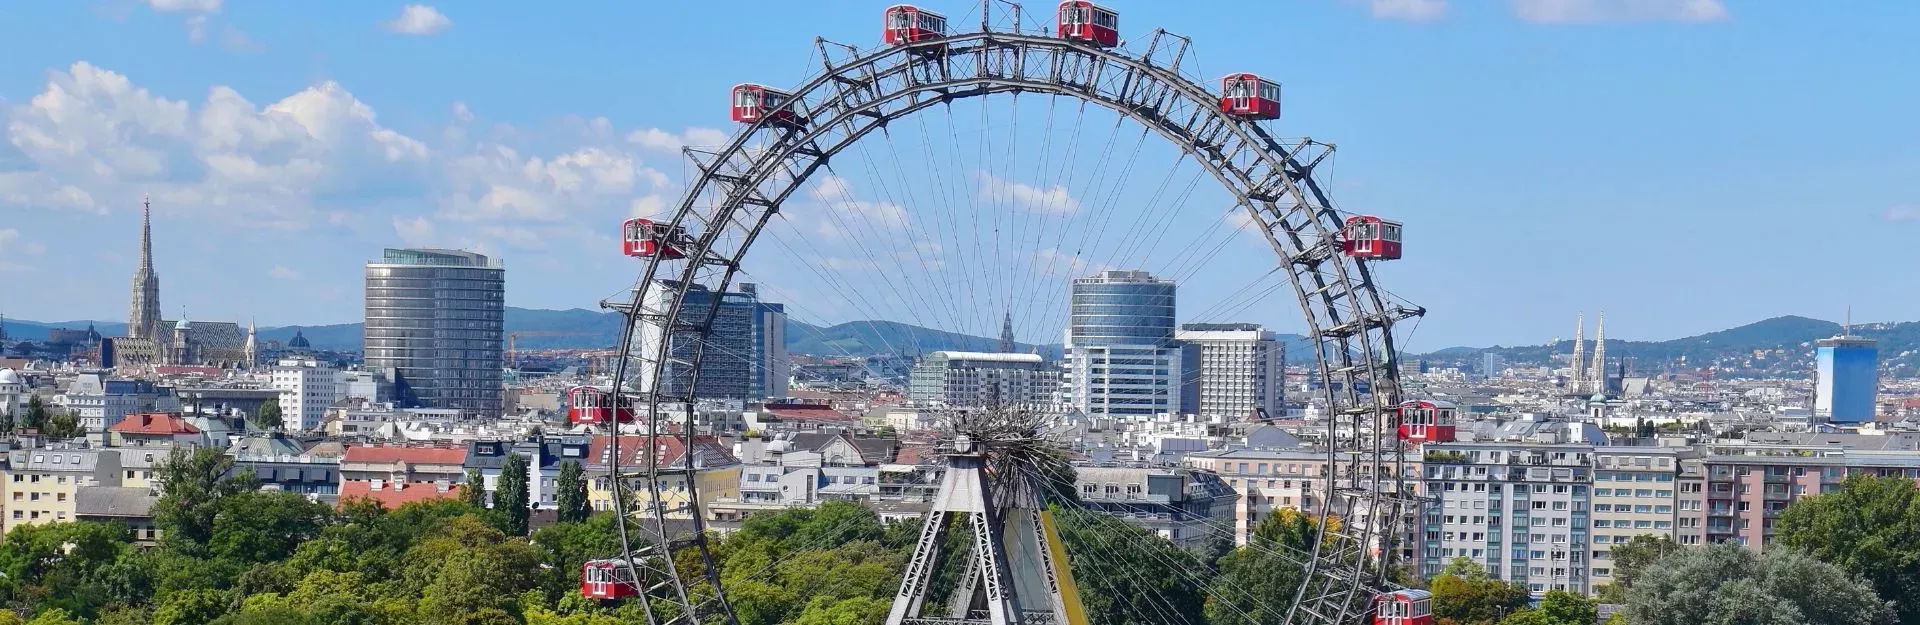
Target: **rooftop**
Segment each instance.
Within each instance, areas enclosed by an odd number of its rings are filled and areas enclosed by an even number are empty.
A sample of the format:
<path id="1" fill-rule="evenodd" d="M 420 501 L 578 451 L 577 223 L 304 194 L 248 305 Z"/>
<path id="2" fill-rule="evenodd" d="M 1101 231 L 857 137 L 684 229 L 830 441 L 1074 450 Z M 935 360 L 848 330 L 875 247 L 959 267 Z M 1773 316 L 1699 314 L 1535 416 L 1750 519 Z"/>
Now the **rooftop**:
<path id="1" fill-rule="evenodd" d="M 166 435 L 197 434 L 201 431 L 180 415 L 169 413 L 137 413 L 130 414 L 109 428 L 110 431 L 124 435 Z"/>

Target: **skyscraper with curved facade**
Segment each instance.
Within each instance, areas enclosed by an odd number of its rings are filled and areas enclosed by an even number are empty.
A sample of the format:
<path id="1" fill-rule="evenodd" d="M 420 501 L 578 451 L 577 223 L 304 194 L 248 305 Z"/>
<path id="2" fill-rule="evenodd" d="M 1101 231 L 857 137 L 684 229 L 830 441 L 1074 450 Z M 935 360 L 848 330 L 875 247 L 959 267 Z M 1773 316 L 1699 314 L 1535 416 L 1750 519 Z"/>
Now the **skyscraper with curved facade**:
<path id="1" fill-rule="evenodd" d="M 1183 347 L 1175 339 L 1176 284 L 1137 270 L 1110 270 L 1072 281 L 1070 321 L 1064 340 L 1063 398 L 1069 406 L 1089 415 L 1125 418 L 1148 418 L 1161 413 L 1182 414 L 1195 412 L 1195 392 L 1198 351 Z"/>
<path id="2" fill-rule="evenodd" d="M 498 416 L 503 408 L 504 268 L 498 261 L 480 254 L 459 250 L 429 249 L 386 249 L 381 260 L 367 263 L 363 349 L 366 367 L 388 374 L 394 385 L 396 398 L 412 406 L 460 410 L 471 415 Z"/>

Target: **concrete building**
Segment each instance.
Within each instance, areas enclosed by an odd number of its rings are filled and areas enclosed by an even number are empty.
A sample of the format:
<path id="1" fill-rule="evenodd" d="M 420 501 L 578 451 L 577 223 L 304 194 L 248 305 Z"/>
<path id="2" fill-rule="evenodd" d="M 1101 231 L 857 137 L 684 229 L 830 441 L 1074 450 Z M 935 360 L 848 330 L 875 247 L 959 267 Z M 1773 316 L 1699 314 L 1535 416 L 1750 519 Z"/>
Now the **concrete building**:
<path id="1" fill-rule="evenodd" d="M 1175 340 L 1175 284 L 1142 271 L 1110 270 L 1090 277 L 1074 279 L 1071 285 L 1071 312 L 1064 345 L 1063 397 L 1067 405 L 1091 416 L 1145 419 L 1161 414 L 1189 414 L 1197 411 L 1199 349 L 1181 347 Z"/>
<path id="2" fill-rule="evenodd" d="M 1061 380 L 1058 370 L 1046 364 L 1039 354 L 937 351 L 929 354 L 914 366 L 910 376 L 909 399 L 927 405 L 957 407 L 1032 406 L 1052 406 Z"/>
<path id="3" fill-rule="evenodd" d="M 1689 448 L 1659 447 L 1595 447 L 1593 453 L 1594 469 L 1590 503 L 1593 523 L 1590 559 L 1591 584 L 1614 583 L 1615 577 L 1611 562 L 1611 547 L 1642 535 L 1671 538 L 1678 542 L 1681 533 L 1678 523 L 1681 512 L 1677 507 L 1682 461 L 1701 456 Z"/>
<path id="4" fill-rule="evenodd" d="M 1235 502 L 1233 538 L 1236 544 L 1246 545 L 1249 533 L 1276 510 L 1289 509 L 1316 515 L 1324 514 L 1322 497 L 1325 484 L 1321 472 L 1326 463 L 1325 452 L 1303 449 L 1231 449 L 1204 451 L 1186 455 L 1182 460 L 1185 466 L 1215 474 L 1241 495 Z"/>
<path id="5" fill-rule="evenodd" d="M 1427 510 L 1423 521 L 1419 572 L 1425 576 L 1436 574 L 1453 558 L 1467 558 L 1481 565 L 1491 576 L 1521 584 L 1537 597 L 1551 590 L 1589 593 L 1591 468 L 1593 447 L 1584 444 L 1445 443 L 1424 445 L 1425 494 L 1439 499 L 1439 505 Z"/>
<path id="6" fill-rule="evenodd" d="M 152 514 L 152 508 L 160 496 L 154 489 L 143 487 L 130 487 L 93 486 L 79 489 L 74 494 L 74 518 L 79 521 L 94 522 L 113 522 L 127 527 L 136 545 L 153 546 L 157 544 L 160 536 Z"/>
<path id="7" fill-rule="evenodd" d="M 485 418 L 500 415 L 504 403 L 503 364 L 505 267 L 498 261 L 481 254 L 456 250 L 422 249 L 388 249 L 381 260 L 365 264 L 364 358 L 367 369 L 391 373 L 397 399 L 405 406 L 454 409 Z"/>
<path id="8" fill-rule="evenodd" d="M 414 501 L 459 497 L 458 485 L 463 482 L 466 450 L 457 448 L 349 446 L 340 460 L 338 497 L 341 501 L 362 498 L 377 502 L 392 509 Z"/>
<path id="9" fill-rule="evenodd" d="M 39 449 L 11 450 L 4 493 L 4 530 L 9 532 L 22 525 L 68 522 L 79 519 L 78 494 L 83 488 L 120 487 L 120 451 L 111 449 Z"/>
<path id="10" fill-rule="evenodd" d="M 1206 549 L 1218 542 L 1232 538 L 1227 520 L 1233 517 L 1237 495 L 1227 483 L 1214 473 L 1187 468 L 1111 466 L 1079 466 L 1074 469 L 1080 498 L 1086 508 L 1110 514 L 1126 522 L 1151 531 L 1181 547 L 1197 551 Z"/>
<path id="11" fill-rule="evenodd" d="M 29 401 L 29 396 L 25 380 L 18 372 L 10 368 L 0 368 L 0 415 L 8 415 L 16 418 L 23 413 Z"/>
<path id="12" fill-rule="evenodd" d="M 1817 420 L 1825 420 L 1837 423 L 1858 423 L 1874 419 L 1878 382 L 1877 341 L 1849 335 L 1842 335 L 1816 341 L 1816 373 L 1813 416 Z"/>
<path id="13" fill-rule="evenodd" d="M 756 401 L 787 396 L 790 370 L 784 338 L 785 320 L 784 304 L 763 302 L 758 296 L 755 284 L 740 284 L 739 291 L 722 294 L 716 306 L 714 293 L 696 285 L 689 291 L 679 313 L 681 324 L 700 324 L 710 310 L 714 316 L 700 360 L 697 383 L 692 368 L 683 363 L 692 361 L 698 335 L 691 331 L 675 332 L 670 347 L 671 357 L 661 377 L 663 393 L 684 393 L 689 384 L 695 384 L 694 397 L 701 400 L 739 400 Z M 676 289 L 672 281 L 659 281 L 648 295 L 646 309 L 664 316 L 671 306 Z M 638 332 L 636 351 L 650 360 L 658 351 L 664 334 L 659 325 L 647 324 Z"/>
<path id="14" fill-rule="evenodd" d="M 271 372 L 270 386 L 280 392 L 279 401 L 282 418 L 282 430 L 289 432 L 311 432 L 319 428 L 329 409 L 341 396 L 343 384 L 341 372 L 324 363 L 309 359 L 282 359 Z"/>
<path id="15" fill-rule="evenodd" d="M 85 372 L 77 375 L 64 393 L 54 398 L 54 405 L 76 413 L 81 427 L 90 432 L 98 432 L 118 423 L 127 415 L 139 412 L 166 412 L 179 410 L 179 402 L 164 388 L 158 387 L 150 381 L 112 378 L 103 372 Z"/>
<path id="16" fill-rule="evenodd" d="M 635 476 L 627 478 L 626 491 L 634 496 L 628 506 L 651 506 L 650 489 L 644 478 L 648 452 L 654 453 L 656 466 L 678 470 L 662 476 L 657 485 L 660 502 L 669 518 L 690 518 L 694 502 L 689 494 L 696 491 L 702 502 L 737 498 L 742 465 L 716 438 L 708 436 L 695 436 L 690 447 L 679 437 L 665 436 L 649 441 L 648 437 L 623 435 L 618 438 L 620 475 Z M 600 512 L 614 509 L 613 452 L 614 439 L 610 436 L 593 436 L 584 470 L 590 479 L 588 497 L 591 508 Z M 687 473 L 693 476 L 693 491 L 688 488 Z"/>
<path id="17" fill-rule="evenodd" d="M 1283 346 L 1273 333 L 1256 324 L 1184 324 L 1175 336 L 1180 343 L 1197 347 L 1199 351 L 1197 414 L 1203 417 L 1218 417 L 1238 421 L 1274 418 L 1282 414 L 1285 358 Z"/>

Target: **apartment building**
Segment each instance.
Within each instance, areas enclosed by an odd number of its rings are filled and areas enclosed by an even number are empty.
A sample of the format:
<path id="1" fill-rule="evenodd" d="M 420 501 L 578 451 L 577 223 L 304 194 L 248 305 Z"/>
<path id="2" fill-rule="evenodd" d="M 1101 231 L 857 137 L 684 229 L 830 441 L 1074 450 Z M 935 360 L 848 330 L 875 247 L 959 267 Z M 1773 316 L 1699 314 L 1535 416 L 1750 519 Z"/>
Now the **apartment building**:
<path id="1" fill-rule="evenodd" d="M 1627 543 L 1637 536 L 1648 535 L 1679 540 L 1680 533 L 1678 525 L 1681 512 L 1678 508 L 1681 459 L 1699 458 L 1699 454 L 1691 449 L 1670 447 L 1596 447 L 1593 451 L 1593 480 L 1590 503 L 1592 514 L 1591 582 L 1595 585 L 1614 582 L 1610 551 L 1613 544 Z"/>
<path id="2" fill-rule="evenodd" d="M 4 493 L 4 530 L 9 532 L 20 525 L 66 522 L 77 520 L 79 516 L 78 493 L 84 487 L 120 487 L 120 451 L 111 449 L 42 449 L 11 450 Z"/>
<path id="3" fill-rule="evenodd" d="M 1229 522 L 1237 495 L 1221 478 L 1210 472 L 1186 468 L 1123 466 L 1077 466 L 1076 484 L 1082 504 L 1087 508 L 1109 514 L 1125 522 L 1151 531 L 1180 547 L 1197 551 L 1206 549 L 1231 534 Z"/>
<path id="4" fill-rule="evenodd" d="M 694 436 L 690 448 L 680 437 L 664 436 L 651 439 L 645 436 L 623 435 L 618 438 L 620 475 L 626 476 L 641 475 L 626 479 L 626 492 L 632 494 L 627 506 L 649 506 L 653 503 L 645 476 L 649 452 L 662 473 L 655 486 L 667 518 L 690 518 L 695 500 L 689 495 L 697 495 L 702 503 L 737 496 L 742 467 L 729 450 L 711 436 Z M 588 497 L 591 508 L 600 511 L 614 510 L 613 451 L 614 438 L 610 436 L 593 436 L 584 469 L 590 478 Z M 691 492 L 687 478 L 690 473 L 693 478 Z"/>
<path id="5" fill-rule="evenodd" d="M 367 446 L 355 446 L 346 448 L 337 471 L 341 481 L 337 490 L 339 499 L 343 502 L 355 499 L 369 499 L 391 509 L 411 502 L 432 499 L 458 497 L 459 491 L 454 487 L 463 481 L 466 449 Z"/>
<path id="6" fill-rule="evenodd" d="M 1302 448 L 1298 449 L 1233 449 L 1213 450 L 1187 454 L 1183 459 L 1183 466 L 1213 473 L 1242 495 L 1234 501 L 1234 539 L 1236 544 L 1245 545 L 1252 529 L 1278 509 L 1292 509 L 1315 515 L 1323 514 L 1324 477 L 1327 455 L 1323 452 Z"/>
<path id="7" fill-rule="evenodd" d="M 1706 460 L 1706 520 L 1705 537 L 1707 542 L 1734 542 L 1759 550 L 1773 538 L 1775 521 L 1791 502 L 1799 498 L 1833 490 L 1849 475 L 1897 476 L 1920 481 L 1920 451 L 1874 451 L 1827 447 L 1776 445 L 1714 446 Z"/>
<path id="8" fill-rule="evenodd" d="M 1481 443 L 1446 443 L 1424 445 L 1423 475 L 1428 496 L 1438 498 L 1438 505 L 1427 509 L 1421 527 L 1420 570 L 1423 575 L 1437 574 L 1453 557 L 1473 560 L 1494 576 L 1524 585 L 1536 597 L 1552 589 L 1587 594 L 1591 583 L 1588 575 L 1590 510 L 1593 446 L 1573 444 Z"/>

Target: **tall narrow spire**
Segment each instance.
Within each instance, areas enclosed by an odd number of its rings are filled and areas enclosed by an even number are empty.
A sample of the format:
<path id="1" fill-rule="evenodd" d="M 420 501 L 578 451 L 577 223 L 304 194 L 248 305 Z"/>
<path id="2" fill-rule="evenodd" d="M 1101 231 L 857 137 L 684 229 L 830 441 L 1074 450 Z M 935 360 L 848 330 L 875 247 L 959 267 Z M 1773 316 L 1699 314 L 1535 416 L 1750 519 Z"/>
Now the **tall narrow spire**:
<path id="1" fill-rule="evenodd" d="M 1592 387 L 1595 394 L 1603 394 L 1608 392 L 1607 383 L 1608 373 L 1605 363 L 1604 311 L 1599 313 L 1596 329 L 1596 343 L 1593 353 L 1593 360 L 1590 369 L 1593 373 Z"/>
<path id="2" fill-rule="evenodd" d="M 143 196 L 143 215 L 142 219 L 139 264 L 132 279 L 129 317 L 127 331 L 127 337 L 163 340 L 167 338 L 157 336 L 161 318 L 159 296 L 159 284 L 152 257 L 151 214 L 150 198 Z"/>
<path id="3" fill-rule="evenodd" d="M 1016 348 L 1010 310 L 1005 313 L 1003 320 L 1003 324 L 998 351 L 1001 353 L 1013 353 Z"/>
<path id="4" fill-rule="evenodd" d="M 1583 371 L 1586 363 L 1584 357 L 1584 313 L 1577 314 L 1576 329 L 1573 340 L 1573 350 L 1571 359 L 1572 373 L 1569 387 L 1574 394 L 1585 392 L 1585 385 Z"/>

